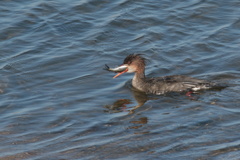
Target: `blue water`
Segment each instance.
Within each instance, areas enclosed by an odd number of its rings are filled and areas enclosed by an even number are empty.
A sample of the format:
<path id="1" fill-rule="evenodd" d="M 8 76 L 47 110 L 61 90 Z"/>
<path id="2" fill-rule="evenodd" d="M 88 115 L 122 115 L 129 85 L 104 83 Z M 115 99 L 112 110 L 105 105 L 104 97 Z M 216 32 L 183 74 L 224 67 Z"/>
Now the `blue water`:
<path id="1" fill-rule="evenodd" d="M 227 1 L 199 0 L 175 1 L 146 1 L 117 0 L 113 1 L 83 0 L 60 1 L 36 0 L 23 1 L 11 0 L 2 0 L 0 4 L 0 99 L 0 160 L 34 160 L 45 159 L 53 160 L 57 159 L 66 160 L 72 159 L 96 160 L 100 159 L 139 160 L 179 159 L 190 160 L 217 160 L 221 159 L 238 160 L 240 156 L 240 122 L 239 118 L 240 114 L 240 64 L 240 2 L 236 0 Z M 194 98 L 186 97 L 185 93 L 177 94 L 169 94 L 157 96 L 140 94 L 131 87 L 132 74 L 124 74 L 113 80 L 114 74 L 103 70 L 105 64 L 112 66 L 120 65 L 125 57 L 133 53 L 141 53 L 148 61 L 146 72 L 149 77 L 180 74 L 209 80 L 229 85 L 226 89 L 204 91 L 194 94 Z"/>

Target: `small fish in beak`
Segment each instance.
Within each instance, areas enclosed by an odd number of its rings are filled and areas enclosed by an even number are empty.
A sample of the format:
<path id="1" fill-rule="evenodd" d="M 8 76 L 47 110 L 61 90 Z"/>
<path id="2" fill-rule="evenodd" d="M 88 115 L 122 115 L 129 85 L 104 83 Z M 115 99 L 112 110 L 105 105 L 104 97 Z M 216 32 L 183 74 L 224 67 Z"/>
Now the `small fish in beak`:
<path id="1" fill-rule="evenodd" d="M 115 68 L 111 68 L 107 65 L 105 63 L 105 69 L 104 67 L 105 70 L 114 72 L 119 73 L 112 78 L 115 78 L 128 71 L 128 67 L 124 65 L 121 65 Z"/>

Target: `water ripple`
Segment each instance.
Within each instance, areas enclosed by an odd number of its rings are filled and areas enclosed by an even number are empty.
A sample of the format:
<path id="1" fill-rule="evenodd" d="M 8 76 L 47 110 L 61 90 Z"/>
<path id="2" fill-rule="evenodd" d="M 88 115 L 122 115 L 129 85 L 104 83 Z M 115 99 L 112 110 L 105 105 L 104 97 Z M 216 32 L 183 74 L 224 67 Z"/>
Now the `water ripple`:
<path id="1" fill-rule="evenodd" d="M 1 160 L 16 159 L 143 159 L 239 159 L 239 88 L 240 76 L 239 60 L 239 41 L 240 13 L 238 0 L 226 1 L 191 0 L 183 1 L 140 1 L 124 0 L 110 1 L 87 0 L 81 1 L 71 0 L 66 2 L 40 1 L 33 0 L 25 2 L 7 1 L 0 2 L 1 29 L 0 34 L 0 93 L 1 97 L 0 110 L 0 141 Z M 196 93 L 193 98 L 186 97 L 184 93 L 172 93 L 160 96 L 148 95 L 137 92 L 131 85 L 132 74 L 125 74 L 113 80 L 114 73 L 103 71 L 104 64 L 111 66 L 121 65 L 125 56 L 133 53 L 141 53 L 148 61 L 146 69 L 146 75 L 151 77 L 178 74 L 182 74 L 210 80 L 225 84 L 229 87 L 222 90 L 213 90 Z"/>

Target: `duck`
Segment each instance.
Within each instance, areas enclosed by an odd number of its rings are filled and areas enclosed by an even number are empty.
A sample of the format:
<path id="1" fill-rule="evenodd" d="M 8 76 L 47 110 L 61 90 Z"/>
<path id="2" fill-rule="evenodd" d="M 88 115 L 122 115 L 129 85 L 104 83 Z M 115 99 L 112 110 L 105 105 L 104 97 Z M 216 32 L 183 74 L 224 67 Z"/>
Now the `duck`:
<path id="1" fill-rule="evenodd" d="M 143 92 L 147 94 L 152 94 L 159 95 L 164 94 L 170 92 L 182 92 L 187 91 L 188 95 L 188 96 L 192 93 L 200 90 L 204 90 L 213 88 L 217 86 L 217 84 L 213 82 L 211 82 L 207 80 L 199 79 L 183 75 L 173 75 L 160 77 L 156 77 L 150 78 L 146 77 L 145 73 L 146 59 L 140 54 L 130 54 L 124 59 L 123 64 L 115 68 L 111 68 L 106 65 L 106 70 L 111 71 L 119 73 L 112 78 L 116 78 L 124 73 L 134 73 L 134 75 L 131 83 L 133 87 L 139 91 Z"/>

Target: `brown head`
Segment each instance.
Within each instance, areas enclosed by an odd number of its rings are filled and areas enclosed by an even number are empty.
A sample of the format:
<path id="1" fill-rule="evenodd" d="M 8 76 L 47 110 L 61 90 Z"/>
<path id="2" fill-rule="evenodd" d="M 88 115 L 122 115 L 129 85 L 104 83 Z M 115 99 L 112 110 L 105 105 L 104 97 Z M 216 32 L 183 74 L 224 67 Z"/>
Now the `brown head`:
<path id="1" fill-rule="evenodd" d="M 122 65 L 120 66 L 125 66 L 128 68 L 122 72 L 119 73 L 115 76 L 113 77 L 115 78 L 122 74 L 126 72 L 129 73 L 135 72 L 139 73 L 143 73 L 144 75 L 145 67 L 145 63 L 146 65 L 145 60 L 146 62 L 145 58 L 141 57 L 141 55 L 139 54 L 131 54 L 127 56 L 124 60 Z"/>

